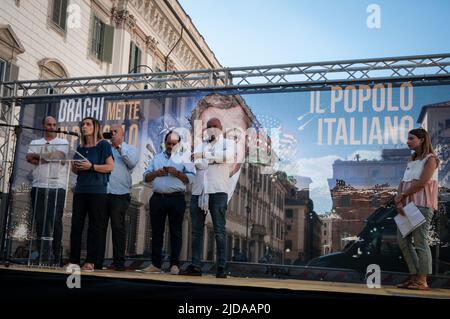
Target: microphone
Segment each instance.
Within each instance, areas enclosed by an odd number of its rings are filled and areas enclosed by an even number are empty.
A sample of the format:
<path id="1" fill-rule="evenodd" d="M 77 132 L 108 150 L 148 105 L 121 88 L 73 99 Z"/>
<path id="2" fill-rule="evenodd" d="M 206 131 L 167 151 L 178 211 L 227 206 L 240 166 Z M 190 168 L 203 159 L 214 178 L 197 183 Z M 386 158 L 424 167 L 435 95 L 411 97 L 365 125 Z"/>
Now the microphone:
<path id="1" fill-rule="evenodd" d="M 70 135 L 78 137 L 81 135 L 78 132 L 68 131 L 61 130 L 61 128 L 59 128 L 54 132 L 58 133 L 62 133 L 68 135 Z"/>

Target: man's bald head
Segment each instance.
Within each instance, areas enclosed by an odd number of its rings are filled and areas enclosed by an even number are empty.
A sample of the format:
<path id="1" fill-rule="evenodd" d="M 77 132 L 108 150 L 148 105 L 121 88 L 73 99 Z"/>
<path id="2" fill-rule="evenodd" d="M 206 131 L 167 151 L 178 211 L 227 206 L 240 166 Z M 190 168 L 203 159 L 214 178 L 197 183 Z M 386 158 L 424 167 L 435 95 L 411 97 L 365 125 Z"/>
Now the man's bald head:
<path id="1" fill-rule="evenodd" d="M 111 132 L 113 130 L 117 131 L 117 133 L 122 133 L 122 134 L 124 133 L 124 129 L 123 129 L 122 125 L 118 124 L 112 124 L 110 127 Z"/>
<path id="2" fill-rule="evenodd" d="M 56 137 L 57 123 L 55 118 L 51 116 L 47 116 L 43 119 L 42 124 L 42 125 L 45 131 L 44 133 L 44 137 L 48 140 L 50 140 Z"/>
<path id="3" fill-rule="evenodd" d="M 123 128 L 122 125 L 118 124 L 112 124 L 110 128 L 110 131 L 112 135 L 111 141 L 112 143 L 115 147 L 120 146 L 123 142 L 125 133 Z"/>
<path id="4" fill-rule="evenodd" d="M 52 116 L 48 116 L 44 117 L 42 121 L 42 125 L 45 127 L 47 123 L 54 123 L 56 128 L 56 119 Z"/>
<path id="5" fill-rule="evenodd" d="M 211 142 L 215 140 L 221 135 L 223 134 L 223 130 L 221 122 L 218 118 L 212 118 L 207 121 L 206 129 L 207 139 Z"/>

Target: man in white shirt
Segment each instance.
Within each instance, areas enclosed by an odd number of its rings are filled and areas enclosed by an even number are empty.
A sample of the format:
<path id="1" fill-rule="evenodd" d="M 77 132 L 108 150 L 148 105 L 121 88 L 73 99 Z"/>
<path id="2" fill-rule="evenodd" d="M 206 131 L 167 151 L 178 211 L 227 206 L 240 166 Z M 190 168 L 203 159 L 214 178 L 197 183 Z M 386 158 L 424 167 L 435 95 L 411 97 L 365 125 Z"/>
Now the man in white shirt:
<path id="1" fill-rule="evenodd" d="M 211 118 L 207 123 L 207 140 L 194 149 L 193 159 L 195 164 L 197 173 L 193 180 L 192 196 L 190 205 L 192 226 L 192 264 L 185 270 L 179 273 L 185 275 L 201 275 L 201 254 L 203 243 L 203 233 L 206 215 L 209 211 L 214 227 L 217 252 L 217 278 L 226 278 L 225 270 L 226 258 L 226 213 L 228 200 L 229 180 L 234 158 L 235 148 L 233 141 L 224 138 L 222 126 L 220 120 L 216 118 Z"/>
<path id="2" fill-rule="evenodd" d="M 61 261 L 61 244 L 63 227 L 62 221 L 66 192 L 66 187 L 68 174 L 67 165 L 64 161 L 68 153 L 68 140 L 56 138 L 56 119 L 50 116 L 44 118 L 42 123 L 45 130 L 43 138 L 31 141 L 26 157 L 26 160 L 33 165 L 32 177 L 33 176 L 31 196 L 33 215 L 33 219 L 37 235 L 37 247 L 39 255 L 39 263 L 45 263 L 50 261 L 58 265 Z M 51 251 L 53 255 L 51 259 Z"/>

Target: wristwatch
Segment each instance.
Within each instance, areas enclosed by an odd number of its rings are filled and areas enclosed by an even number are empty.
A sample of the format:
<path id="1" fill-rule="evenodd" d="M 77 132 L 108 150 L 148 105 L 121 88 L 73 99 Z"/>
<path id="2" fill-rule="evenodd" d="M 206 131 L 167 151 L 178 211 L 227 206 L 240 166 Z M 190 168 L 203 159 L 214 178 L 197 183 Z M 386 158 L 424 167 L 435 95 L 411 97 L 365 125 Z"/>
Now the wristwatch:
<path id="1" fill-rule="evenodd" d="M 90 169 L 91 171 L 95 171 L 94 165 L 92 162 L 91 165 Z"/>

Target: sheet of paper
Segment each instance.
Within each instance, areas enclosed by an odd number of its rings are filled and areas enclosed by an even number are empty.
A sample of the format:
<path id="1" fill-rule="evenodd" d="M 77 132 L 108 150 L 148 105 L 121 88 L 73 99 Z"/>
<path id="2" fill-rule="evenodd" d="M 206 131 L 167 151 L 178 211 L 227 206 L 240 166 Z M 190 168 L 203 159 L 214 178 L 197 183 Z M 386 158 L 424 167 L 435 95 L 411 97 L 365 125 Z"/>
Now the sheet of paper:
<path id="1" fill-rule="evenodd" d="M 405 206 L 403 207 L 406 217 L 399 214 L 394 218 L 398 228 L 403 237 L 405 237 L 414 230 L 421 225 L 426 221 L 423 215 L 414 203 L 410 202 Z"/>

